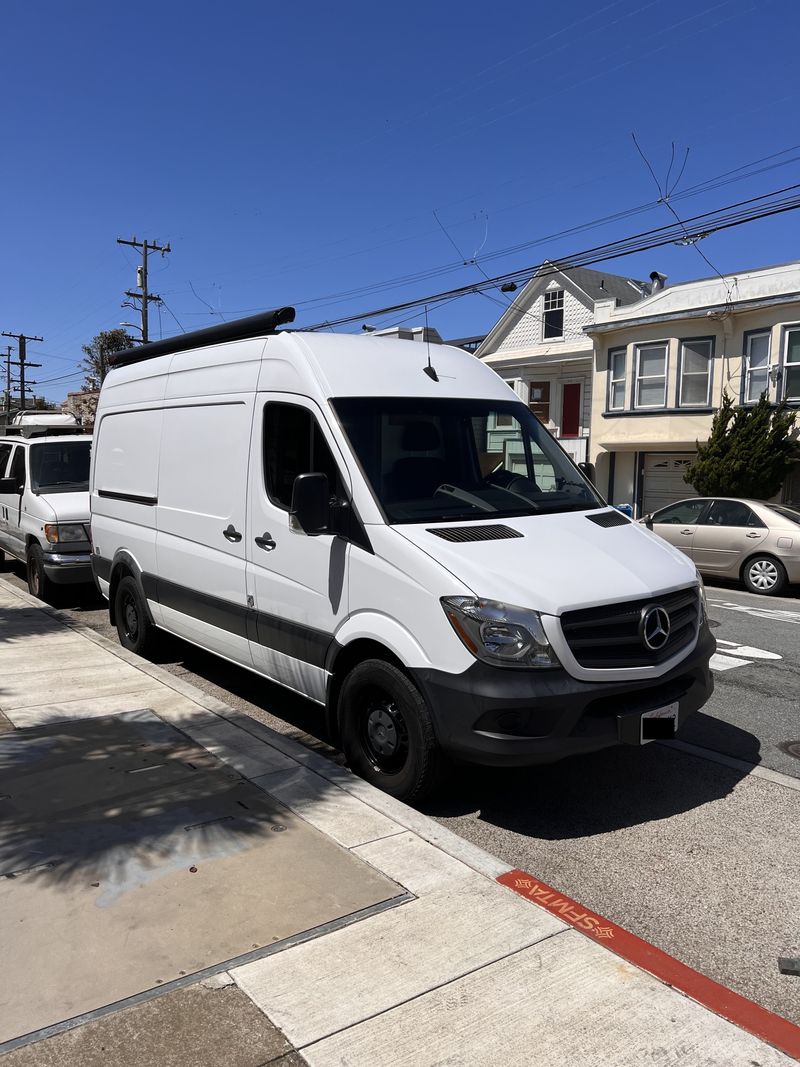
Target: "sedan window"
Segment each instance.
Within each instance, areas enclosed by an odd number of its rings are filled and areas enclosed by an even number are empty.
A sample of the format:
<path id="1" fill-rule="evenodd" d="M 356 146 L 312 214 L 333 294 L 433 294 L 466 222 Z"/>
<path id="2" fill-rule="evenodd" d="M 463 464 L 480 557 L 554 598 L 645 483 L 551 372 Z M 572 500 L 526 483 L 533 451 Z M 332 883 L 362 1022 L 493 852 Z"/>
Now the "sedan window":
<path id="1" fill-rule="evenodd" d="M 730 500 L 714 500 L 711 505 L 704 519 L 703 525 L 707 525 L 727 527 L 764 527 L 765 525 L 746 504 L 740 501 Z"/>
<path id="2" fill-rule="evenodd" d="M 696 524 L 708 501 L 700 499 L 689 499 L 670 506 L 654 514 L 652 519 L 653 523 L 664 524 Z"/>

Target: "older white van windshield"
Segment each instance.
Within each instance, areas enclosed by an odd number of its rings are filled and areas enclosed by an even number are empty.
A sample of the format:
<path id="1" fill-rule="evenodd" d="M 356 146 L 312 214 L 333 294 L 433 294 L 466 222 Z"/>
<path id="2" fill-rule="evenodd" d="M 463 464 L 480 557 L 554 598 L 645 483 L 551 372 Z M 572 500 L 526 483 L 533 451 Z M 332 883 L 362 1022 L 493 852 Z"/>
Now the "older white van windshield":
<path id="1" fill-rule="evenodd" d="M 48 493 L 88 491 L 89 483 L 91 442 L 87 437 L 86 441 L 52 441 L 31 446 L 30 464 L 32 489 L 33 493 Z"/>
<path id="2" fill-rule="evenodd" d="M 369 397 L 336 399 L 332 403 L 354 452 L 390 523 L 405 523 L 503 517 L 590 509 L 605 506 L 598 495 L 522 402 L 473 400 Z"/>

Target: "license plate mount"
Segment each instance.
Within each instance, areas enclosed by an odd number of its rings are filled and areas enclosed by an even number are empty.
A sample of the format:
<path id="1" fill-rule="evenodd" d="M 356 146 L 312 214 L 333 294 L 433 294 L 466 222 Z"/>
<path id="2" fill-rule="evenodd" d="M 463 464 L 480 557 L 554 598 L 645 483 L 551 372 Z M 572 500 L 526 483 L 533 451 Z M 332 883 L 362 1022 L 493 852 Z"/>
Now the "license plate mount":
<path id="1" fill-rule="evenodd" d="M 642 744 L 657 740 L 668 740 L 674 738 L 677 730 L 679 703 L 674 702 L 661 708 L 651 710 L 643 713 L 641 717 L 640 728 L 640 739 Z"/>

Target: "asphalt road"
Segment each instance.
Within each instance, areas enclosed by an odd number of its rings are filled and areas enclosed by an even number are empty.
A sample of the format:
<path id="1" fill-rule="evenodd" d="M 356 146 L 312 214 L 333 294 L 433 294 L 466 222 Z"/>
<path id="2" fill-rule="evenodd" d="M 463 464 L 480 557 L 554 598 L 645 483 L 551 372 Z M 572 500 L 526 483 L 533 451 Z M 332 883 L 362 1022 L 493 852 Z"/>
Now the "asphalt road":
<path id="1" fill-rule="evenodd" d="M 800 979 L 778 973 L 777 956 L 800 956 L 800 598 L 760 598 L 729 585 L 707 585 L 711 619 L 719 649 L 715 665 L 716 690 L 708 704 L 681 732 L 688 749 L 653 743 L 641 749 L 615 749 L 529 770 L 454 769 L 441 793 L 423 809 L 460 835 L 560 890 L 735 990 L 800 1024 Z M 341 756 L 327 744 L 318 707 L 181 641 L 165 636 L 157 662 L 218 698 L 341 762 Z M 95 595 L 74 591 L 60 606 L 78 620 L 114 637 L 104 605 Z M 21 567 L 2 574 L 14 586 L 25 587 Z M 731 767 L 713 759 L 714 753 L 742 762 Z"/>

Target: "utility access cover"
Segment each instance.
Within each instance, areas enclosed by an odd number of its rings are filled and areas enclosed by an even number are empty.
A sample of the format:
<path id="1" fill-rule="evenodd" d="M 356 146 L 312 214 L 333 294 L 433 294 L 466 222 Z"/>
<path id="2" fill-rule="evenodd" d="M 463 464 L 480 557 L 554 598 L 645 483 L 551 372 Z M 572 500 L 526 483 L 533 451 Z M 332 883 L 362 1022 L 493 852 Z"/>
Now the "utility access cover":
<path id="1" fill-rule="evenodd" d="M 150 712 L 135 713 L 0 734 L 0 941 L 4 966 L 0 971 L 0 1045 L 174 981 L 242 957 L 262 955 L 282 941 L 371 908 L 406 898 L 401 888 L 350 854 Z"/>

